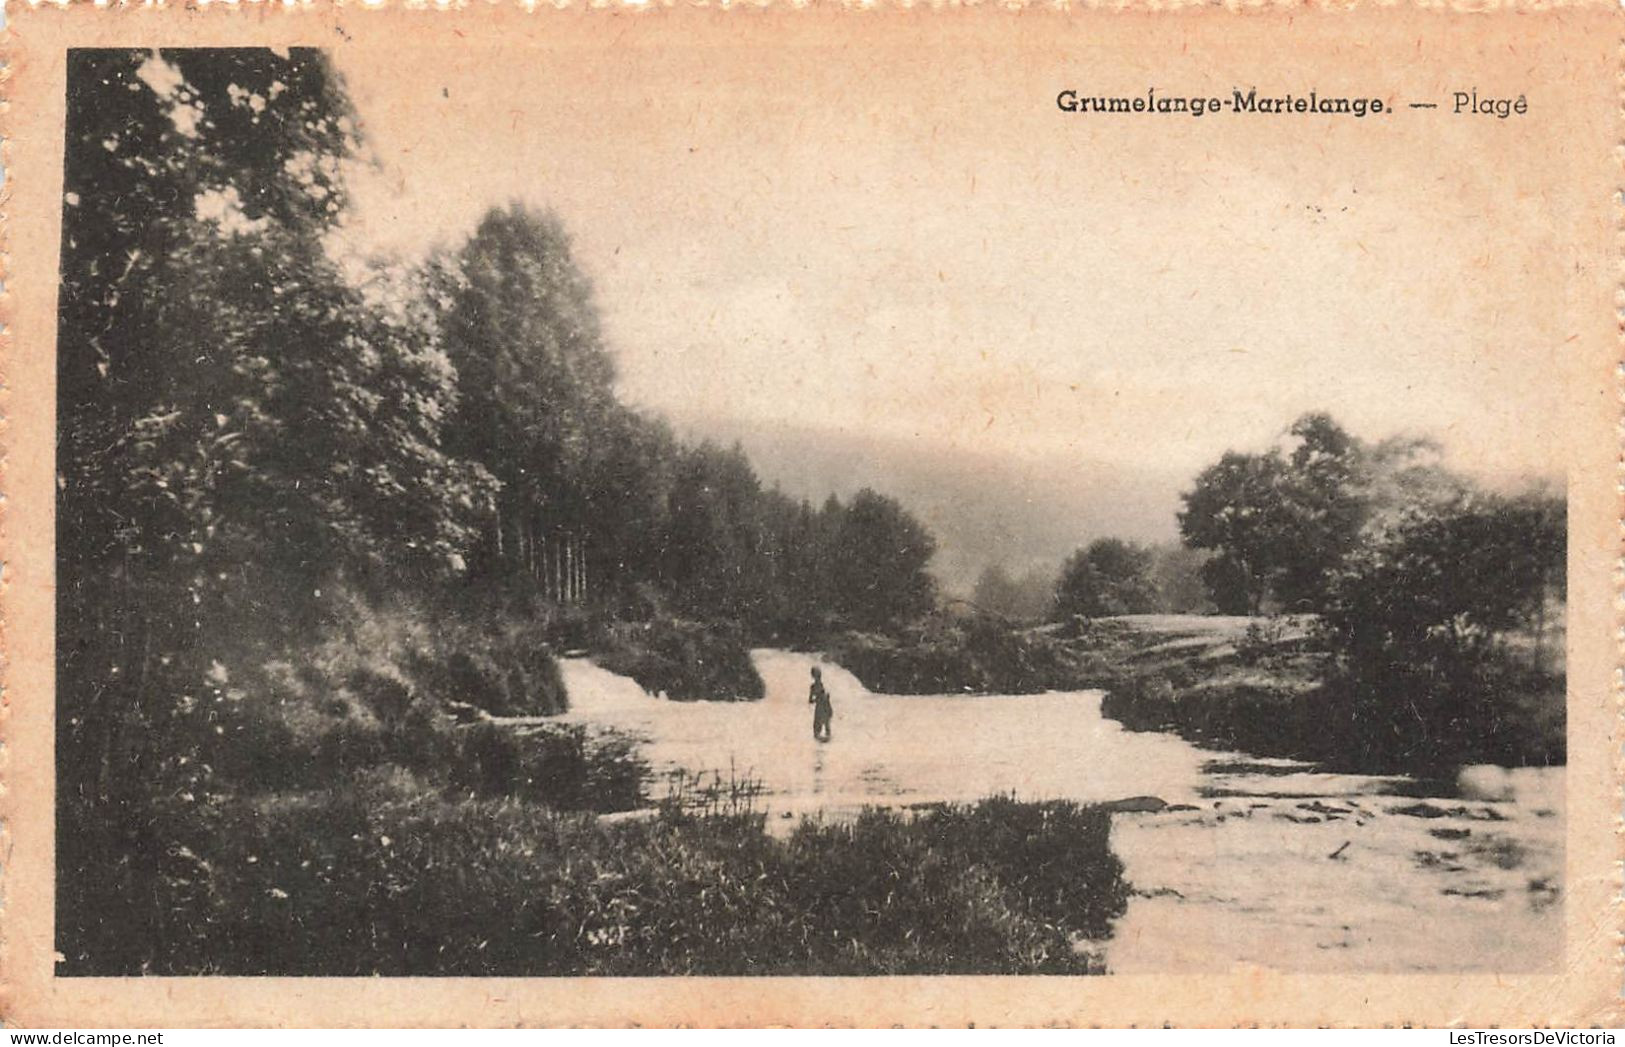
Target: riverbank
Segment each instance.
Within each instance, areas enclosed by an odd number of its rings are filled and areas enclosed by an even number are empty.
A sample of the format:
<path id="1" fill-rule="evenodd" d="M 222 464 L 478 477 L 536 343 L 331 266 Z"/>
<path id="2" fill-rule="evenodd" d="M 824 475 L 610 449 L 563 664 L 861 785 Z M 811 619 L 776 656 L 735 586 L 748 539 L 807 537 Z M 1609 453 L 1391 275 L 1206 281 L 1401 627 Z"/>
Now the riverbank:
<path id="1" fill-rule="evenodd" d="M 1171 731 L 1203 747 L 1314 762 L 1329 768 L 1366 773 L 1452 774 L 1455 767 L 1472 764 L 1544 767 L 1565 763 L 1565 687 L 1561 666 L 1540 670 L 1520 658 L 1488 651 L 1472 669 L 1477 686 L 1443 733 L 1395 718 L 1388 696 L 1366 694 L 1318 640 L 1311 620 L 1147 616 L 1114 620 L 1095 635 L 1113 670 L 1101 711 L 1134 731 Z M 1427 696 L 1448 701 L 1449 691 L 1441 679 Z"/>
<path id="2" fill-rule="evenodd" d="M 916 813 L 872 810 L 850 821 L 804 820 L 787 836 L 770 835 L 762 812 L 720 811 L 699 818 L 671 805 L 652 817 L 610 819 L 519 798 L 486 798 L 443 788 L 404 769 L 386 766 L 352 784 L 309 791 L 160 801 L 146 812 L 139 841 L 65 837 L 64 859 L 71 862 L 111 853 L 125 856 L 117 873 L 81 885 L 76 906 L 61 908 L 62 975 L 579 976 L 679 975 L 1092 974 L 1104 972 L 1097 942 L 1124 910 L 1129 889 L 1109 845 L 1110 815 L 1068 802 L 1022 803 L 999 798 Z"/>
<path id="3" fill-rule="evenodd" d="M 981 617 L 941 618 L 894 635 L 845 634 L 828 642 L 828 657 L 854 673 L 869 689 L 890 694 L 1029 694 L 1047 691 L 1104 690 L 1101 712 L 1134 731 L 1170 731 L 1202 747 L 1314 762 L 1350 771 L 1439 773 L 1459 764 L 1490 763 L 1512 766 L 1551 766 L 1565 762 L 1565 696 L 1561 666 L 1538 668 L 1517 657 L 1486 656 L 1474 671 L 1473 700 L 1443 733 L 1378 719 L 1372 700 L 1342 673 L 1308 618 L 1146 615 L 1028 626 Z"/>
<path id="4" fill-rule="evenodd" d="M 610 621 L 593 628 L 588 648 L 598 665 L 635 680 L 647 693 L 677 701 L 758 701 L 764 696 L 764 685 L 751 660 L 743 628 L 736 624 L 691 621 L 659 614 L 642 621 Z"/>

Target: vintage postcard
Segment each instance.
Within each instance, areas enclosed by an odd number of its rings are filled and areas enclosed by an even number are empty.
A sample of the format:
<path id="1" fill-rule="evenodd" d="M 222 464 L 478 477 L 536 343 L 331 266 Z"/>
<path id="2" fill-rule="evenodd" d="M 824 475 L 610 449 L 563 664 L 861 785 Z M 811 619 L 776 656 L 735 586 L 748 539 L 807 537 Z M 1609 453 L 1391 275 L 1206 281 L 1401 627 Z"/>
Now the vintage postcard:
<path id="1" fill-rule="evenodd" d="M 1621 1020 L 1619 715 L 1621 34 L 1613 4 L 968 6 L 14 5 L 6 31 L 3 1018 L 12 1025 L 1607 1025 Z"/>

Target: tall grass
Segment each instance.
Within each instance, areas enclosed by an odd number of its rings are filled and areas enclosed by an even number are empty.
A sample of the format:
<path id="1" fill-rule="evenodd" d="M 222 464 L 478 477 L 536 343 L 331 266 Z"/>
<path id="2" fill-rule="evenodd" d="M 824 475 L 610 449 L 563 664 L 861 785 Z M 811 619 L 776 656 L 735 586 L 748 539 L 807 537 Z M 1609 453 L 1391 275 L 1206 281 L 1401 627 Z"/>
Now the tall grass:
<path id="1" fill-rule="evenodd" d="M 757 815 L 699 817 L 678 812 L 617 822 L 555 811 L 516 799 L 454 799 L 435 792 L 405 771 L 367 774 L 352 786 L 208 805 L 164 804 L 141 832 L 164 841 L 152 875 L 134 883 L 100 879 L 80 907 L 60 913 L 71 927 L 62 974 L 535 975 L 1031 973 L 1098 973 L 1101 963 L 1080 943 L 1105 936 L 1127 900 L 1121 866 L 1108 848 L 1108 815 L 1066 803 L 1024 804 L 999 799 L 910 817 L 873 810 L 848 823 L 803 822 L 785 841 L 772 838 Z"/>

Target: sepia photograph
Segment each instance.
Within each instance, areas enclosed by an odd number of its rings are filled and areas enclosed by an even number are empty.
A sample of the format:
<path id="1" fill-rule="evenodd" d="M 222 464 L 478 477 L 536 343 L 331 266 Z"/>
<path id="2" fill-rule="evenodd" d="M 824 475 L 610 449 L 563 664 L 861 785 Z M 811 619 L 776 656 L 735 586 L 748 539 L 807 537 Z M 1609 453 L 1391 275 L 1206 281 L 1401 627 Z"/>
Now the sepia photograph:
<path id="1" fill-rule="evenodd" d="M 1202 54 L 1195 17 L 1122 22 L 1153 46 L 1116 50 L 1109 32 L 1054 33 L 988 12 L 849 23 L 734 13 L 534 15 L 536 29 L 453 42 L 430 15 L 221 40 L 105 35 L 62 48 L 54 297 L 54 410 L 51 704 L 50 980 L 609 978 L 630 998 L 673 977 L 1224 976 L 1573 977 L 1576 920 L 1619 920 L 1575 911 L 1576 875 L 1607 889 L 1612 861 L 1575 865 L 1569 754 L 1589 750 L 1598 792 L 1618 757 L 1611 731 L 1573 731 L 1569 666 L 1581 631 L 1601 651 L 1614 630 L 1607 599 L 1577 619 L 1570 577 L 1605 567 L 1609 544 L 1575 544 L 1571 512 L 1617 520 L 1607 474 L 1576 474 L 1577 450 L 1618 419 L 1606 308 L 1592 309 L 1611 190 L 1562 158 L 1618 114 L 1570 104 L 1591 75 L 1568 30 L 1499 67 L 1486 57 L 1522 31 L 1495 15 L 1407 79 L 1369 56 L 1422 41 L 1401 24 L 1234 21 L 1236 43 Z M 1305 47 L 1302 60 L 1256 59 L 1238 41 L 1272 27 Z M 695 1001 L 690 1023 L 732 1024 Z"/>

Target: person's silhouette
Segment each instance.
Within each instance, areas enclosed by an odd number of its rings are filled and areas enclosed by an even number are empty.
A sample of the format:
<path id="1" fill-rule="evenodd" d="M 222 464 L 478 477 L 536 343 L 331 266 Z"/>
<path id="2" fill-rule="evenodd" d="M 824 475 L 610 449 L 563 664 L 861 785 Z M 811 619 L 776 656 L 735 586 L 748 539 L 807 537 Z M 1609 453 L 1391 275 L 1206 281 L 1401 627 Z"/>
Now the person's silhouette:
<path id="1" fill-rule="evenodd" d="M 811 670 L 812 681 L 809 694 L 809 704 L 814 704 L 813 735 L 816 740 L 829 741 L 831 736 L 831 721 L 833 717 L 833 709 L 829 693 L 822 680 L 820 668 L 814 666 Z"/>

